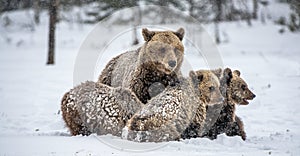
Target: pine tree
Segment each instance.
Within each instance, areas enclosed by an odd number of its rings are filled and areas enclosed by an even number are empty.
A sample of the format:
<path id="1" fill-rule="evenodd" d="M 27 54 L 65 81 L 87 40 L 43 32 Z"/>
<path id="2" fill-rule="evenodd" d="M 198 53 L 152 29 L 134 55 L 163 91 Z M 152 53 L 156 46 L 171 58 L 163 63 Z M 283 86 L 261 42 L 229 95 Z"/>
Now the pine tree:
<path id="1" fill-rule="evenodd" d="M 135 45 L 139 44 L 139 41 L 137 37 L 138 33 L 137 30 L 137 26 L 141 24 L 142 20 L 141 22 L 142 18 L 142 15 L 140 6 L 138 4 L 138 6 L 134 8 L 133 24 L 134 25 L 133 32 L 133 43 L 131 44 Z"/>
<path id="2" fill-rule="evenodd" d="M 292 31 L 300 31 L 300 2 L 297 0 L 292 0 L 288 1 L 289 4 L 291 9 L 293 10 L 293 13 L 290 14 L 290 24 L 289 22 L 288 26 L 291 32 Z"/>
<path id="3" fill-rule="evenodd" d="M 39 24 L 40 22 L 40 0 L 34 0 L 33 4 L 34 14 L 34 20 L 36 24 Z"/>
<path id="4" fill-rule="evenodd" d="M 54 64 L 55 48 L 55 31 L 57 18 L 57 14 L 58 0 L 52 0 L 50 1 L 49 12 L 50 16 L 49 21 L 49 31 L 48 52 L 47 65 L 52 65 Z"/>
<path id="5" fill-rule="evenodd" d="M 215 40 L 218 45 L 220 42 L 219 24 L 219 23 L 222 19 L 222 15 L 223 11 L 222 3 L 223 5 L 225 1 L 219 0 L 214 0 L 211 2 L 213 2 L 215 6 L 216 6 L 214 10 L 215 12 L 214 25 L 215 23 Z"/>
<path id="6" fill-rule="evenodd" d="M 253 8 L 252 17 L 253 19 L 257 19 L 258 5 L 258 0 L 253 0 Z"/>
<path id="7" fill-rule="evenodd" d="M 95 2 L 99 3 L 97 4 L 99 5 L 92 10 L 87 11 L 87 15 L 90 16 L 94 17 L 94 20 L 87 21 L 85 22 L 91 23 L 95 23 L 100 21 L 114 13 L 116 11 L 125 8 L 133 7 L 138 5 L 139 0 L 99 0 Z"/>
<path id="8" fill-rule="evenodd" d="M 201 22 L 207 22 L 212 20 L 213 19 L 209 19 L 209 16 L 212 12 L 212 2 L 211 4 L 210 0 L 186 0 L 188 5 L 187 6 L 186 10 L 188 11 L 190 16 L 196 19 Z"/>

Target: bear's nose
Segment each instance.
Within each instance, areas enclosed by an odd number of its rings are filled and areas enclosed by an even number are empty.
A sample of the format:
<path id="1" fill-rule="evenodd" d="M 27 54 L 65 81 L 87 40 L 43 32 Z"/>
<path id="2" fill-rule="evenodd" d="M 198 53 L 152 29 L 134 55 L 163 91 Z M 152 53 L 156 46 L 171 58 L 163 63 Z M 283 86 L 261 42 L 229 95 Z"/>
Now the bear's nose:
<path id="1" fill-rule="evenodd" d="M 176 65 L 176 61 L 172 60 L 168 62 L 168 63 L 170 67 L 175 67 Z"/>

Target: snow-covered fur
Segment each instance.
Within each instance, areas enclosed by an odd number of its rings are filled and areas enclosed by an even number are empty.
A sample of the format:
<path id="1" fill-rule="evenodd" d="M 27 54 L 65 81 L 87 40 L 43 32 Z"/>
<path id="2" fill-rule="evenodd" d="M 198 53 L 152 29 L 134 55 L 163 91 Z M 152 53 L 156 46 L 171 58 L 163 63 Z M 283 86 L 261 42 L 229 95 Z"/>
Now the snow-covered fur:
<path id="1" fill-rule="evenodd" d="M 140 109 L 142 104 L 134 94 L 130 90 L 121 88 L 122 87 L 114 88 L 110 87 L 106 85 L 88 81 L 76 87 L 65 94 L 62 100 L 61 107 L 63 118 L 67 126 L 71 130 L 72 135 L 76 135 L 80 134 L 84 135 L 88 135 L 91 133 L 97 133 L 98 135 L 111 134 L 116 136 L 120 136 L 122 128 L 126 125 L 127 122 L 135 112 Z"/>
<path id="2" fill-rule="evenodd" d="M 129 120 L 126 128 L 125 128 L 122 136 L 127 139 L 139 142 L 157 142 L 177 140 L 180 139 L 182 134 L 189 125 L 193 122 L 197 123 L 199 133 L 200 133 L 205 119 L 205 103 L 201 99 L 199 84 L 201 84 L 203 79 L 199 79 L 195 72 L 192 71 L 189 78 L 181 78 L 178 84 L 174 86 L 169 86 L 161 93 L 149 100 L 147 104 L 140 110 Z"/>
<path id="3" fill-rule="evenodd" d="M 142 111 L 151 112 L 157 118 L 154 122 L 163 124 L 166 123 L 168 124 L 174 120 L 173 116 L 177 116 L 179 111 L 182 114 L 175 120 L 179 123 L 176 128 L 182 127 L 176 131 L 173 129 L 171 133 L 173 137 L 168 138 L 167 140 L 174 140 L 176 135 L 177 138 L 181 138 L 182 131 L 186 129 L 189 124 L 194 123 L 193 131 L 198 134 L 201 130 L 203 124 L 205 113 L 205 104 L 211 102 L 216 102 L 216 99 L 220 101 L 222 96 L 218 89 L 211 90 L 214 88 L 219 88 L 220 84 L 215 74 L 207 70 L 191 71 L 188 79 L 182 78 L 182 80 L 173 87 L 169 86 L 166 90 L 151 99 L 143 109 L 142 104 L 134 94 L 130 90 L 120 88 L 122 87 L 113 88 L 106 85 L 92 82 L 86 82 L 78 86 L 66 93 L 62 101 L 62 110 L 64 119 L 66 123 L 73 135 L 82 134 L 87 135 L 91 133 L 104 134 L 112 134 L 118 136 L 120 136 L 121 129 L 124 127 L 128 119 L 130 119 L 131 129 L 138 114 L 136 114 L 134 118 L 131 118 L 133 114 L 137 112 L 142 108 Z M 153 141 L 157 142 L 163 140 L 153 135 L 161 135 L 158 133 L 153 133 L 151 137 L 148 141 Z M 148 125 L 149 130 L 154 128 Z M 149 120 L 146 116 L 144 121 Z M 159 129 L 162 130 L 164 125 Z M 169 131 L 165 131 L 166 135 Z M 139 129 L 143 131 L 145 129 Z"/>

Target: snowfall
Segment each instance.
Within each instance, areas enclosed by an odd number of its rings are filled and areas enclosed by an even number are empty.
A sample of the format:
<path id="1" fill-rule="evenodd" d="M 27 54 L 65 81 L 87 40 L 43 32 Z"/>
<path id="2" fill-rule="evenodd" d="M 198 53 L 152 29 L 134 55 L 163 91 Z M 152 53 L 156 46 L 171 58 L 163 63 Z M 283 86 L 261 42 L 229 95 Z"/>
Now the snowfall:
<path id="1" fill-rule="evenodd" d="M 41 25 L 32 25 L 32 11 L 28 10 L 6 13 L 12 21 L 11 26 L 5 28 L 3 17 L 1 17 L 0 36 L 0 142 L 0 156 L 31 156 L 36 155 L 40 156 L 47 155 L 55 156 L 68 155 L 92 156 L 109 155 L 142 155 L 146 156 L 161 155 L 230 155 L 247 156 L 260 155 L 296 156 L 300 155 L 300 41 L 300 34 L 291 32 L 269 20 L 264 24 L 258 20 L 252 22 L 252 26 L 248 26 L 245 22 L 220 23 L 222 43 L 217 46 L 218 56 L 220 57 L 222 66 L 240 70 L 242 78 L 247 82 L 252 91 L 256 94 L 256 98 L 246 106 L 237 106 L 237 115 L 243 119 L 248 140 L 244 141 L 239 137 L 229 137 L 223 134 L 219 135 L 215 141 L 204 138 L 199 138 L 163 143 L 136 143 L 121 139 L 110 135 L 100 136 L 93 134 L 89 136 L 71 136 L 63 121 L 60 109 L 60 101 L 64 93 L 73 87 L 81 81 L 90 80 L 96 81 L 97 77 L 107 62 L 113 57 L 131 48 L 132 34 L 126 27 L 110 25 L 106 33 L 94 34 L 97 25 L 89 25 L 66 22 L 60 22 L 57 26 L 56 39 L 55 65 L 46 66 L 48 33 L 48 16 L 46 12 L 42 13 Z M 202 56 L 197 56 L 194 45 L 189 43 L 197 41 L 191 31 L 193 26 L 183 26 L 187 31 L 184 42 L 186 47 L 185 60 L 195 69 L 208 68 Z M 90 38 L 94 38 L 97 42 L 88 45 L 98 53 L 96 58 L 84 61 L 94 63 L 82 63 L 80 56 L 84 54 L 84 45 Z M 214 26 L 210 24 L 202 26 L 209 34 L 213 34 Z M 93 67 L 92 72 L 77 69 L 79 65 Z M 178 25 L 169 25 L 162 27 L 177 30 Z M 279 29 L 285 29 L 284 33 L 279 33 Z M 140 28 L 138 28 L 139 38 L 141 40 Z M 81 77 L 75 74 L 81 71 Z M 111 37 L 104 41 L 105 36 Z M 204 59 L 209 62 L 210 58 Z"/>

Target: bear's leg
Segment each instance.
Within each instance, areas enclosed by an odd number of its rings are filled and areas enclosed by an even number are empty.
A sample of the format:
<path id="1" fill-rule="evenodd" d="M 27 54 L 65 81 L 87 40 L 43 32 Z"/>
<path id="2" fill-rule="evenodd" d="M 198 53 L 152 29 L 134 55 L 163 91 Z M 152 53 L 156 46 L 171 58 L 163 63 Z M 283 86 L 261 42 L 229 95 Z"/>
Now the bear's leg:
<path id="1" fill-rule="evenodd" d="M 209 130 L 209 131 L 204 134 L 203 133 L 203 137 L 207 137 L 211 139 L 216 139 L 219 134 L 225 133 L 229 126 L 230 127 L 233 119 L 232 118 L 233 110 L 231 105 L 225 105 L 222 109 L 219 116 L 217 120 Z"/>
<path id="2" fill-rule="evenodd" d="M 244 129 L 244 125 L 241 119 L 237 116 L 235 116 L 235 122 L 232 123 L 230 128 L 229 126 L 228 129 L 226 131 L 226 135 L 231 136 L 237 136 L 235 135 L 242 136 L 240 137 L 244 140 L 246 140 L 246 133 Z"/>
<path id="3" fill-rule="evenodd" d="M 200 125 L 199 124 L 191 123 L 184 131 L 181 135 L 181 138 L 185 139 L 196 138 L 200 136 L 199 132 L 197 131 L 200 129 Z"/>
<path id="4" fill-rule="evenodd" d="M 212 140 L 217 138 L 218 135 L 224 133 L 224 128 L 227 127 L 227 123 L 226 122 L 222 123 L 218 122 L 217 124 L 216 122 L 206 134 L 204 134 L 204 137 L 206 137 Z"/>

